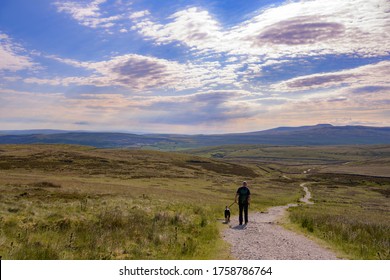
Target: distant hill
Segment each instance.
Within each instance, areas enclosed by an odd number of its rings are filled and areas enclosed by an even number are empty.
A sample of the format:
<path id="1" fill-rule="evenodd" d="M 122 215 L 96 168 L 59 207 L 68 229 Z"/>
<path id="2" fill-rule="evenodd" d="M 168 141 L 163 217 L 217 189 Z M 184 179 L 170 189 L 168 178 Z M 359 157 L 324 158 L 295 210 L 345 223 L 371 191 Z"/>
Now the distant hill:
<path id="1" fill-rule="evenodd" d="M 171 150 L 179 148 L 190 148 L 206 146 L 215 146 L 235 144 L 256 144 L 279 145 L 301 146 L 308 145 L 335 145 L 390 144 L 390 127 L 346 126 L 333 126 L 329 124 L 321 124 L 313 126 L 289 127 L 281 127 L 268 130 L 254 132 L 210 135 L 189 135 L 167 134 L 155 134 L 143 135 L 124 133 L 88 132 L 73 132 L 51 133 L 52 131 L 40 132 L 35 129 L 34 133 L 25 134 L 20 131 L 16 134 L 0 132 L 0 144 L 31 144 L 35 143 L 54 144 L 73 144 L 94 146 L 99 148 L 136 147 L 142 147 L 157 148 Z"/>
<path id="2" fill-rule="evenodd" d="M 228 141 L 233 141 L 234 142 L 241 138 L 243 144 L 264 144 L 287 145 L 335 145 L 370 144 L 390 144 L 390 127 L 378 127 L 356 126 L 333 126 L 329 124 L 320 124 L 313 126 L 291 127 L 281 127 L 269 130 L 239 134 L 230 135 Z"/>
<path id="3" fill-rule="evenodd" d="M 0 131 L 0 135 L 22 135 L 39 134 L 52 134 L 65 133 L 70 131 L 61 130 L 45 129 L 36 129 L 34 130 L 4 130 Z"/>
<path id="4" fill-rule="evenodd" d="M 10 135 L 0 135 L 0 144 L 33 144 L 37 143 L 44 144 L 69 144 L 93 146 L 100 148 L 110 148 L 133 147 L 138 147 L 148 145 L 152 145 L 173 142 L 170 139 L 158 137 L 145 137 L 141 135 L 122 133 L 89 132 L 63 132 L 65 133 L 43 134 L 26 134 Z"/>
<path id="5" fill-rule="evenodd" d="M 318 125 L 310 126 L 290 127 L 280 127 L 267 130 L 254 132 L 246 133 L 247 134 L 259 135 L 272 134 L 279 134 L 295 132 L 301 131 L 305 131 L 315 129 L 325 128 L 334 127 L 330 124 L 316 124 Z"/>

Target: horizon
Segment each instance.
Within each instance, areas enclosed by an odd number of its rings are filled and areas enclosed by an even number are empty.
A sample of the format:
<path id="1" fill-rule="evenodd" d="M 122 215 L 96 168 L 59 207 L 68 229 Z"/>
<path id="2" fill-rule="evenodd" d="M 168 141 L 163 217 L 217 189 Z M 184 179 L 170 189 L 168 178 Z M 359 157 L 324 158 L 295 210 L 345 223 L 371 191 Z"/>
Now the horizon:
<path id="1" fill-rule="evenodd" d="M 219 134 L 261 131 L 285 126 L 292 127 L 320 124 L 384 127 L 390 127 L 390 32 L 390 2 L 383 0 L 332 0 L 262 1 L 204 0 L 174 1 L 168 5 L 155 0 L 141 1 L 109 0 L 61 1 L 38 0 L 5 0 L 0 2 L 0 130 L 37 130 L 51 129 L 55 130 L 152 134 Z"/>
<path id="2" fill-rule="evenodd" d="M 390 128 L 390 126 L 372 126 L 350 125 L 344 125 L 338 126 L 330 124 L 313 124 L 315 125 L 292 126 L 282 126 L 264 129 L 265 130 L 243 131 L 224 133 L 183 133 L 161 132 L 149 132 L 133 131 L 99 130 L 74 130 L 48 129 L 36 129 L 38 128 L 33 129 L 9 130 L 4 130 L 0 129 L 0 133 L 3 132 L 12 132 L 16 133 L 17 132 L 21 133 L 20 136 L 25 134 L 20 132 L 33 131 L 31 132 L 40 131 L 59 131 L 58 134 L 63 133 L 110 133 L 114 134 L 116 133 L 123 134 L 146 135 L 175 135 L 192 136 L 203 135 L 207 136 L 218 135 L 241 134 L 261 132 L 283 128 L 297 128 L 310 127 L 312 128 L 324 126 L 337 127 L 353 127 L 376 128 Z M 40 134 L 45 134 L 44 132 Z M 56 132 L 52 134 L 57 134 Z"/>

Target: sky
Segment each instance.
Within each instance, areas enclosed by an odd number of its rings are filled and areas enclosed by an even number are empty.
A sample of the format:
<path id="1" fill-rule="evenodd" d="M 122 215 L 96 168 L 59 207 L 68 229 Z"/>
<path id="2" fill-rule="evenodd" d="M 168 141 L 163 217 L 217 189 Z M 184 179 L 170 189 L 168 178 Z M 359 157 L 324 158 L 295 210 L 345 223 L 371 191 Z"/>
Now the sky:
<path id="1" fill-rule="evenodd" d="M 257 131 L 282 126 L 298 126 L 325 123 L 336 125 L 390 126 L 390 0 L 304 0 L 298 1 L 174 0 L 84 0 L 80 1 L 18 0 L 0 0 L 0 130 L 47 129 L 168 133 L 205 134 Z"/>

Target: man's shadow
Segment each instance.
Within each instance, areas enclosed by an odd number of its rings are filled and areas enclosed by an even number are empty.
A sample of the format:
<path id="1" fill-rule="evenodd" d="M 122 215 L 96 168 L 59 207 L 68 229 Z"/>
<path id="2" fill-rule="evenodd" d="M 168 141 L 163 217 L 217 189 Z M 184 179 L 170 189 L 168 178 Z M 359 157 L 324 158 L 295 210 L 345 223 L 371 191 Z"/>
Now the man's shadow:
<path id="1" fill-rule="evenodd" d="M 237 225 L 233 227 L 231 227 L 232 229 L 237 230 L 243 230 L 247 228 L 247 225 L 243 224 L 244 225 Z"/>

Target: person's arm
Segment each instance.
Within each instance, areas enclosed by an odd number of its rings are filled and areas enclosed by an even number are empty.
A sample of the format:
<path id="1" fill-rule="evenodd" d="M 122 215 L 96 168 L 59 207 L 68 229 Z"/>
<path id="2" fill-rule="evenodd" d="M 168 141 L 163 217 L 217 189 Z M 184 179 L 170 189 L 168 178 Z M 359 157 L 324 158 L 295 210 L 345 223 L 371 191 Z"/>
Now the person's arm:
<path id="1" fill-rule="evenodd" d="M 238 200 L 239 195 L 237 192 L 235 198 L 235 203 L 237 203 L 237 198 Z"/>

